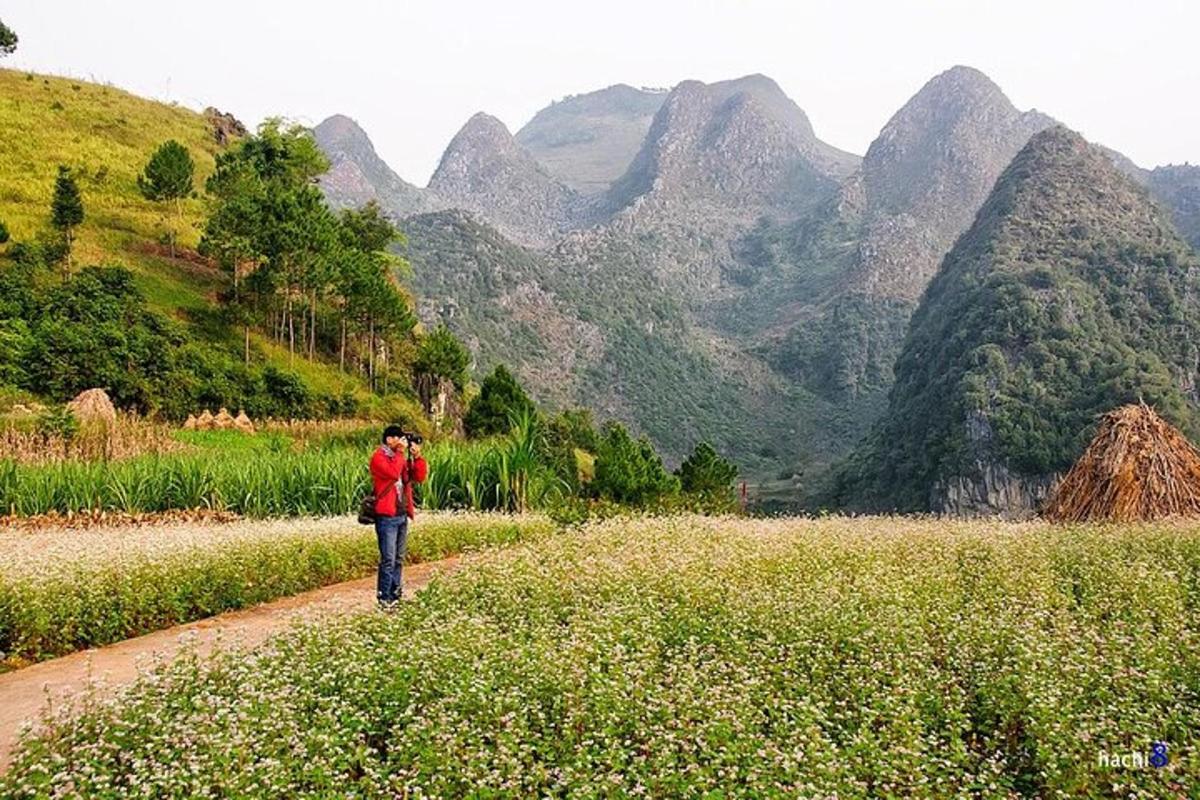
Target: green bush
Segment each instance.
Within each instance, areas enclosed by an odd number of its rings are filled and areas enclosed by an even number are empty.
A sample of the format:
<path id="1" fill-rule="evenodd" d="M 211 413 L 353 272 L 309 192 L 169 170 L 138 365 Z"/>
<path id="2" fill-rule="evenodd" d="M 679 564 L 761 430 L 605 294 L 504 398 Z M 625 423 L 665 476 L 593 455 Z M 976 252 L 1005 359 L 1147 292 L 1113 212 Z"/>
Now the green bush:
<path id="1" fill-rule="evenodd" d="M 620 423 L 613 421 L 605 425 L 598 442 L 595 467 L 595 477 L 588 489 L 595 497 L 633 506 L 646 506 L 668 495 L 679 493 L 680 480 L 666 470 L 661 459 L 645 435 L 634 441 Z"/>

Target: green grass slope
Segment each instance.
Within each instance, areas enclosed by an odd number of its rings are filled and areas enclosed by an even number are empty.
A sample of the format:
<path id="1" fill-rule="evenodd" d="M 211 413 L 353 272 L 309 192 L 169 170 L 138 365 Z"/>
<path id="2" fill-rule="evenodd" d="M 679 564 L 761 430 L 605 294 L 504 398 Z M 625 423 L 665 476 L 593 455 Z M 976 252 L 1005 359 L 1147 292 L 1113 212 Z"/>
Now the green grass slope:
<path id="1" fill-rule="evenodd" d="M 142 98 L 111 86 L 10 70 L 0 70 L 0 220 L 8 226 L 12 242 L 30 240 L 49 227 L 49 209 L 58 165 L 66 165 L 76 172 L 85 207 L 85 220 L 78 230 L 73 257 L 76 265 L 117 264 L 130 268 L 150 305 L 162 313 L 182 321 L 216 344 L 232 344 L 237 335 L 223 326 L 214 313 L 224 277 L 214 266 L 195 254 L 206 216 L 203 184 L 213 170 L 220 147 L 205 116 L 190 109 Z M 176 139 L 189 150 L 196 166 L 195 195 L 182 203 L 183 222 L 177 220 L 173 204 L 151 202 L 141 196 L 135 179 L 155 149 L 166 139 Z M 296 372 L 312 387 L 335 393 L 348 392 L 365 397 L 368 391 L 359 379 L 339 373 L 337 366 L 290 356 L 258 336 L 254 348 L 254 359 Z M 169 232 L 178 226 L 179 257 L 171 260 L 166 243 Z"/>

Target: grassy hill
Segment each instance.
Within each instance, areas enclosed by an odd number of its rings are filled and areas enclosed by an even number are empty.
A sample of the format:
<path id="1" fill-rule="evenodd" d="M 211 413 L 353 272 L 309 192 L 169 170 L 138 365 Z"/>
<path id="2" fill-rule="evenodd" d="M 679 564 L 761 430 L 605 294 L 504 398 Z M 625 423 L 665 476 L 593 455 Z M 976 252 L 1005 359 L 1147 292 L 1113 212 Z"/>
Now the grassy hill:
<path id="1" fill-rule="evenodd" d="M 57 166 L 66 164 L 76 174 L 85 207 L 85 220 L 77 231 L 73 255 L 76 265 L 120 265 L 130 269 L 152 309 L 181 322 L 213 344 L 232 344 L 237 337 L 215 317 L 217 293 L 226 279 L 213 264 L 195 254 L 207 211 L 202 189 L 220 149 L 210 122 L 199 112 L 142 98 L 110 86 L 10 70 L 0 70 L 0 220 L 8 226 L 12 242 L 31 240 L 49 227 L 49 210 Z M 182 223 L 178 222 L 173 205 L 148 201 L 139 193 L 135 179 L 156 147 L 169 138 L 177 140 L 189 150 L 196 166 L 195 195 L 182 203 Z M 350 393 L 364 399 L 369 393 L 362 380 L 340 373 L 335 365 L 290 356 L 261 336 L 252 345 L 254 361 L 295 371 L 312 389 L 332 394 Z M 179 257 L 170 259 L 167 238 L 172 227 L 178 227 Z"/>

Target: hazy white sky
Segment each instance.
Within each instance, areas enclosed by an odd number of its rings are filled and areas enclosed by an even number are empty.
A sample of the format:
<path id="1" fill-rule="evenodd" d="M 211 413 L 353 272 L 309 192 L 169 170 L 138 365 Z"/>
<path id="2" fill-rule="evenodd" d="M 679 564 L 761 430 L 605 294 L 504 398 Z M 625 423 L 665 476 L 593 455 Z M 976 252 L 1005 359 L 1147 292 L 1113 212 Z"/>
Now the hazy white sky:
<path id="1" fill-rule="evenodd" d="M 141 94 L 200 108 L 212 104 L 252 124 L 269 115 L 285 115 L 311 125 L 338 111 L 359 120 L 384 158 L 406 179 L 424 186 L 450 138 L 472 113 L 484 109 L 516 130 L 550 100 L 623 82 L 638 86 L 669 86 L 689 77 L 709 82 L 757 72 L 771 76 L 808 113 L 821 139 L 861 154 L 892 113 L 935 74 L 957 63 L 978 67 L 994 79 L 1020 109 L 1037 108 L 1146 166 L 1200 160 L 1200 3 L 1189 0 L 817 0 L 715 0 L 694 2 L 526 0 L 420 2 L 208 0 L 184 3 L 168 0 L 2 0 L 0 18 L 20 35 L 20 49 L 2 65 L 105 81 Z"/>

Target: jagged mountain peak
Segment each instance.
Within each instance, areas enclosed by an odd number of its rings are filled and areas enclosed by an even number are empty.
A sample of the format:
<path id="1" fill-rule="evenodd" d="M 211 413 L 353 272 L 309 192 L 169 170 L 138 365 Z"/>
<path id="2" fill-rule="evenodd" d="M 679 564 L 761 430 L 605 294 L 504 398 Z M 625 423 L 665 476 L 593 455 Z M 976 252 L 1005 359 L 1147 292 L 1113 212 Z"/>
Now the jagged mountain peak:
<path id="1" fill-rule="evenodd" d="M 455 138 L 468 137 L 480 140 L 490 140 L 498 144 L 506 144 L 512 140 L 512 135 L 505 124 L 497 118 L 483 111 L 479 111 L 472 115 L 460 130 Z"/>
<path id="2" fill-rule="evenodd" d="M 428 193 L 400 178 L 377 153 L 368 135 L 354 119 L 342 114 L 335 114 L 324 120 L 312 130 L 318 146 L 330 161 L 330 170 L 321 177 L 321 186 L 331 204 L 337 207 L 356 207 L 375 199 L 388 213 L 397 218 L 433 210 L 439 206 L 438 201 Z"/>
<path id="3" fill-rule="evenodd" d="M 667 95 L 667 91 L 637 89 L 622 83 L 592 92 L 569 96 L 542 109 L 515 136 L 518 143 L 555 177 L 572 188 L 586 195 L 600 194 L 625 172 L 637 153 L 654 117 Z"/>
<path id="4" fill-rule="evenodd" d="M 349 116 L 340 113 L 329 116 L 313 129 L 314 135 L 319 143 L 324 142 L 334 143 L 343 141 L 368 140 L 367 134 L 357 122 Z"/>
<path id="5" fill-rule="evenodd" d="M 552 176 L 518 143 L 499 119 L 479 111 L 469 119 L 451 141 L 427 187 L 448 205 L 475 212 L 519 243 L 538 247 L 548 245 L 559 233 L 576 226 L 582 204 L 577 194 Z"/>
<path id="6" fill-rule="evenodd" d="M 716 205 L 748 220 L 773 210 L 795 212 L 823 199 L 858 165 L 858 158 L 819 141 L 805 113 L 770 78 L 758 74 L 710 84 L 688 79 L 675 86 L 664 100 L 633 163 L 608 193 L 607 205 L 614 210 L 650 202 L 650 207 L 683 203 Z"/>
<path id="7" fill-rule="evenodd" d="M 1117 165 L 1103 148 L 1089 143 L 1083 136 L 1059 123 L 1033 135 L 1001 175 L 969 234 L 978 236 L 991 224 L 1040 227 L 1050 222 L 1071 226 L 1074 235 L 1115 236 L 1118 228 L 1126 235 L 1158 236 L 1161 226 L 1169 224 L 1161 210 L 1137 182 Z"/>
<path id="8" fill-rule="evenodd" d="M 1052 119 L 1036 111 L 1020 112 L 989 77 L 972 67 L 956 66 L 932 78 L 887 122 L 864 156 L 862 168 L 869 202 L 873 208 L 893 212 L 927 201 L 926 195 L 941 192 L 947 185 L 959 188 L 975 200 L 958 204 L 967 208 L 977 207 L 997 174 L 1031 134 L 1053 123 Z"/>

